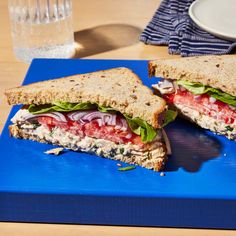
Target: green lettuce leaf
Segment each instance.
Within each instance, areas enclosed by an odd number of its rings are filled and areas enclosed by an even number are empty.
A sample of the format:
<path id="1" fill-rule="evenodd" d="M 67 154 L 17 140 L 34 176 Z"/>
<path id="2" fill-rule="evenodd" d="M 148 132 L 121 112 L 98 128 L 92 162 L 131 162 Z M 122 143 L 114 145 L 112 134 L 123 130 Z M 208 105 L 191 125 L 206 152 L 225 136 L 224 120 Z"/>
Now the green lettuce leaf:
<path id="1" fill-rule="evenodd" d="M 212 88 L 213 87 L 203 85 L 199 83 L 197 83 L 186 81 L 180 80 L 176 82 L 178 83 L 177 84 L 182 86 L 192 93 L 197 95 L 206 94 L 207 94 L 212 97 L 227 104 L 234 106 L 236 106 L 236 97 L 222 91 L 218 89 Z"/>
<path id="2" fill-rule="evenodd" d="M 128 117 L 130 116 L 124 115 L 126 119 L 129 126 L 134 133 L 141 136 L 141 139 L 144 143 L 153 141 L 157 134 L 157 130 L 155 129 L 145 121 L 137 117 L 133 118 Z"/>
<path id="3" fill-rule="evenodd" d="M 162 127 L 164 127 L 170 123 L 170 122 L 174 121 L 177 116 L 178 112 L 177 114 L 177 111 L 169 110 L 168 109 L 165 115 L 164 121 Z"/>
<path id="4" fill-rule="evenodd" d="M 77 103 L 59 102 L 54 102 L 54 104 L 38 105 L 33 105 L 35 104 L 30 105 L 28 109 L 30 113 L 35 114 L 40 114 L 50 112 L 56 112 L 54 111 L 61 112 L 67 112 L 81 110 L 86 110 L 97 109 L 97 106 L 94 104 L 88 102 L 82 103 L 77 104 Z"/>
<path id="5" fill-rule="evenodd" d="M 40 114 L 50 112 L 68 112 L 82 110 L 86 110 L 97 109 L 101 112 L 117 112 L 115 109 L 108 107 L 101 106 L 95 103 L 86 102 L 84 103 L 78 103 L 58 102 L 54 102 L 53 104 L 41 105 L 30 105 L 28 109 L 30 113 L 35 114 Z M 124 115 L 125 118 L 131 130 L 136 134 L 141 136 L 141 139 L 144 143 L 153 141 L 157 134 L 158 130 L 155 129 L 145 121 L 138 117 L 132 118 L 127 115 Z M 177 114 L 176 112 L 169 110 L 168 110 L 165 117 L 163 127 L 169 123 L 174 120 Z"/>

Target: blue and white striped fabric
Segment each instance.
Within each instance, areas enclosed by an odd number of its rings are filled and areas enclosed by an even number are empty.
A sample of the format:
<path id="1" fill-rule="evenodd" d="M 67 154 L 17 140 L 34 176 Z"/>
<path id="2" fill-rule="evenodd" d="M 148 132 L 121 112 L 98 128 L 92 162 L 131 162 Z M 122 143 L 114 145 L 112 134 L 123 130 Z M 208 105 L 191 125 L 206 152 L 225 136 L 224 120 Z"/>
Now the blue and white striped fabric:
<path id="1" fill-rule="evenodd" d="M 155 13 L 152 19 L 147 26 L 141 35 L 140 40 L 146 44 L 159 45 L 168 45 L 169 53 L 172 54 L 179 54 L 182 56 L 194 56 L 212 54 L 218 55 L 231 53 L 235 47 L 236 49 L 236 42 L 227 41 L 216 37 L 199 28 L 191 19 L 188 14 L 188 10 L 191 4 L 195 0 L 163 0 L 160 6 Z"/>

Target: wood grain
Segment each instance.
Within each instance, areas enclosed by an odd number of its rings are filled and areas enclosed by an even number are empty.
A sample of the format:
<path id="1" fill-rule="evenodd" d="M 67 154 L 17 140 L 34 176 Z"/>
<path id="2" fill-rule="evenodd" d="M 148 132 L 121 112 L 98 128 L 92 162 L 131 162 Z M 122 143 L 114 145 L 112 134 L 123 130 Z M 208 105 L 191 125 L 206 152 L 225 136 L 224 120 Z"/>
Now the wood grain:
<path id="1" fill-rule="evenodd" d="M 168 54 L 167 47 L 152 46 L 144 45 L 138 41 L 139 34 L 151 18 L 160 2 L 160 0 L 121 0 L 117 1 L 105 0 L 93 1 L 95 0 L 73 0 L 73 6 L 74 30 L 79 49 L 77 55 L 79 57 L 112 59 L 153 59 L 163 57 L 173 57 Z M 36 236 L 45 235 L 71 236 L 76 235 L 99 236 L 110 235 L 108 236 L 123 235 L 137 236 L 146 235 L 157 235 L 168 236 L 173 235 L 177 236 L 190 235 L 192 236 L 197 235 L 205 236 L 210 235 L 219 236 L 228 236 L 235 235 L 235 231 L 187 229 L 162 228 L 128 227 L 95 226 L 48 224 L 14 223 L 0 223 L 0 236 L 10 235 L 13 236 L 25 236 L 32 235 Z M 8 12 L 7 5 L 7 0 L 0 0 L 0 7 L 0 79 L 0 133 L 11 107 L 7 105 L 3 94 L 5 89 L 16 86 L 21 84 L 28 69 L 29 65 L 17 61 L 13 55 Z M 99 50 L 95 49 L 99 46 L 101 47 Z"/>

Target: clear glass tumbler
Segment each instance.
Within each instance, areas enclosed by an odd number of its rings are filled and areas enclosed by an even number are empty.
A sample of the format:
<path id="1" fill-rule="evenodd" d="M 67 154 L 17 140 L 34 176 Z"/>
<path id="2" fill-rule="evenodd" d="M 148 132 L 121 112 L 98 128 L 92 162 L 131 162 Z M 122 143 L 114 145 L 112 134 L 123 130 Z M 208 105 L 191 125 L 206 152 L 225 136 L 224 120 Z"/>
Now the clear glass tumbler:
<path id="1" fill-rule="evenodd" d="M 19 60 L 29 63 L 34 58 L 70 58 L 75 52 L 72 18 L 72 0 L 9 0 L 9 11 L 11 24 L 14 53 Z"/>

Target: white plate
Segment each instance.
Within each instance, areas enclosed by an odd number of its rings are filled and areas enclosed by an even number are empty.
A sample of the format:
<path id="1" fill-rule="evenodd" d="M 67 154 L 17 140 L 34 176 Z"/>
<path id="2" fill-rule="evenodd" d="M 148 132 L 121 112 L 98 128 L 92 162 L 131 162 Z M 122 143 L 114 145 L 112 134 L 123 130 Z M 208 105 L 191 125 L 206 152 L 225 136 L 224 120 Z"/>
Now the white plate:
<path id="1" fill-rule="evenodd" d="M 197 0 L 192 3 L 189 9 L 189 14 L 192 19 L 199 27 L 216 36 L 226 39 L 236 41 L 236 0 Z"/>

